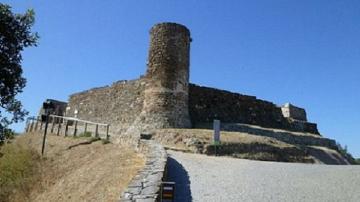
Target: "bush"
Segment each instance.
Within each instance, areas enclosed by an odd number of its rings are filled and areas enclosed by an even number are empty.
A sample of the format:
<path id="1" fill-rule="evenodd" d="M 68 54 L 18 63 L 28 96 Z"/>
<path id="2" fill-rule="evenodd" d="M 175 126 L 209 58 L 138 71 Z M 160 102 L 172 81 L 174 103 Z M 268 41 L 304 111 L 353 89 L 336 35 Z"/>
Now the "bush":
<path id="1" fill-rule="evenodd" d="M 344 147 L 339 143 L 337 143 L 337 145 L 339 153 L 347 159 L 349 163 L 353 164 L 357 164 L 356 158 L 355 160 L 353 157 L 348 151 L 347 145 L 344 146 Z"/>
<path id="2" fill-rule="evenodd" d="M 30 193 L 30 189 L 37 180 L 36 177 L 38 173 L 41 158 L 37 152 L 31 149 L 18 144 L 5 144 L 1 149 L 2 156 L 0 158 L 0 202 L 13 201 L 27 201 Z"/>
<path id="3" fill-rule="evenodd" d="M 90 132 L 84 132 L 78 135 L 80 136 L 77 137 L 92 137 L 92 133 Z"/>
<path id="4" fill-rule="evenodd" d="M 4 127 L 0 133 L 0 146 L 4 144 L 5 142 L 14 138 L 15 136 L 15 134 L 11 129 L 5 128 Z"/>

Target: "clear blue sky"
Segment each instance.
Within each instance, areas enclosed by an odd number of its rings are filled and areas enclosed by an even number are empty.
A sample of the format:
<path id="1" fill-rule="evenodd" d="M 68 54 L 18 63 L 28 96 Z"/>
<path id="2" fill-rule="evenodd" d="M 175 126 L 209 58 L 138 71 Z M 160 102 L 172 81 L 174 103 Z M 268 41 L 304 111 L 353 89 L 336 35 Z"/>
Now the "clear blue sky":
<path id="1" fill-rule="evenodd" d="M 19 97 L 32 115 L 36 115 L 42 102 L 47 98 L 52 98 L 66 101 L 70 94 L 91 88 L 110 84 L 115 81 L 125 79 L 134 79 L 145 72 L 150 29 L 155 23 L 169 21 L 184 24 L 190 29 L 193 40 L 191 47 L 191 82 L 256 96 L 280 104 L 287 102 L 306 108 L 309 120 L 318 123 L 320 131 L 324 136 L 335 139 L 343 145 L 348 145 L 349 150 L 355 157 L 360 157 L 360 90 L 360 1 L 317 0 L 231 1 L 218 0 L 206 1 L 145 0 L 141 1 L 119 0 L 76 1 L 72 0 L 46 1 L 4 1 L 10 4 L 15 12 L 24 12 L 28 7 L 36 10 L 36 24 L 33 29 L 41 35 L 39 47 L 27 49 L 23 55 L 24 76 L 28 79 L 27 86 Z M 23 124 L 13 126 L 18 131 L 23 130 Z"/>

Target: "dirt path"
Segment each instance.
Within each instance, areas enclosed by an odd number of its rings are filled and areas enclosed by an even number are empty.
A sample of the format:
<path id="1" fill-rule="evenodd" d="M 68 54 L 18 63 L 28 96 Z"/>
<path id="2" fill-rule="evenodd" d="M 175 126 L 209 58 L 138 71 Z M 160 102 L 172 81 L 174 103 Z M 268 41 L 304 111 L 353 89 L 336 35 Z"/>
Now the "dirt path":
<path id="1" fill-rule="evenodd" d="M 143 158 L 132 149 L 123 146 L 112 144 L 102 144 L 101 140 L 91 144 L 79 145 L 69 149 L 69 146 L 76 145 L 89 139 L 83 138 L 60 137 L 53 135 L 49 135 L 47 139 L 45 160 L 42 167 L 41 185 L 38 186 L 33 190 L 30 201 L 68 201 L 117 201 L 121 193 L 124 189 L 131 179 L 144 164 Z M 37 134 L 28 134 L 20 139 L 26 144 L 30 145 L 39 151 L 41 147 L 41 136 Z"/>

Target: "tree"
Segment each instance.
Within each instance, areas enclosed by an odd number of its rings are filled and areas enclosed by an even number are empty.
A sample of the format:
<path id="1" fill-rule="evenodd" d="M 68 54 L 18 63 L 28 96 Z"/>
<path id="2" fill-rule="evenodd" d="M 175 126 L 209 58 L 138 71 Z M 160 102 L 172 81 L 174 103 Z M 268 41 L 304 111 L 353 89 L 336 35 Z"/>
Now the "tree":
<path id="1" fill-rule="evenodd" d="M 37 45 L 38 35 L 37 33 L 32 33 L 31 28 L 34 23 L 34 19 L 35 12 L 31 9 L 27 10 L 24 14 L 13 14 L 9 5 L 0 3 L 0 144 L 13 132 L 8 128 L 10 124 L 25 120 L 24 118 L 28 113 L 23 107 L 20 101 L 15 98 L 18 93 L 21 93 L 26 83 L 26 79 L 22 77 L 22 68 L 21 64 L 22 58 L 21 53 L 24 48 Z"/>

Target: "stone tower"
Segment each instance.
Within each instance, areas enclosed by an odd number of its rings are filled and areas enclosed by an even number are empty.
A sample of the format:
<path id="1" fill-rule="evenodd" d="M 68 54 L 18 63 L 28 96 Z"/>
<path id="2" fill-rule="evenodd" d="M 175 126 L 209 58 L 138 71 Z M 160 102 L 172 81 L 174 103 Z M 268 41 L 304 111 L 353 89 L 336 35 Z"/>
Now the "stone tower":
<path id="1" fill-rule="evenodd" d="M 145 97 L 143 111 L 145 114 L 145 123 L 152 128 L 189 128 L 191 125 L 188 107 L 189 70 L 189 56 L 191 39 L 189 30 L 185 26 L 174 23 L 161 23 L 153 26 L 150 32 L 150 46 L 148 58 L 148 66 L 146 74 L 147 83 L 145 89 Z"/>

